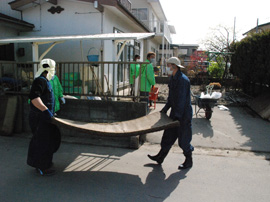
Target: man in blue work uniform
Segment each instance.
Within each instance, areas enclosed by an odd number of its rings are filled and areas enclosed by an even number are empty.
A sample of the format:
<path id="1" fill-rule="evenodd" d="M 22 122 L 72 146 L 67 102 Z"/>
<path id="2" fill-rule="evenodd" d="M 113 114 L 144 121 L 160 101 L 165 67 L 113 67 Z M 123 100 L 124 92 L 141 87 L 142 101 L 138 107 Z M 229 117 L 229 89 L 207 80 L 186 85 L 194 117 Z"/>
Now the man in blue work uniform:
<path id="1" fill-rule="evenodd" d="M 161 143 L 161 150 L 157 155 L 153 156 L 147 155 L 150 159 L 155 161 L 160 164 L 162 164 L 164 160 L 172 146 L 178 138 L 178 143 L 183 152 L 186 157 L 184 163 L 179 166 L 178 169 L 184 169 L 192 167 L 193 163 L 192 158 L 192 152 L 194 149 L 190 143 L 192 138 L 192 124 L 191 126 L 192 116 L 191 96 L 190 89 L 190 82 L 186 75 L 181 72 L 180 68 L 184 68 L 181 64 L 180 60 L 176 57 L 172 57 L 167 62 L 172 74 L 170 78 L 169 87 L 169 94 L 166 105 L 164 107 L 161 111 L 161 113 L 166 113 L 171 108 L 170 118 L 174 120 L 178 120 L 180 122 L 180 126 L 175 128 L 167 129 L 164 132 Z"/>
<path id="2" fill-rule="evenodd" d="M 38 71 L 35 76 L 35 79 L 32 85 L 29 96 L 30 100 L 30 105 L 29 122 L 30 126 L 33 136 L 30 142 L 28 150 L 27 164 L 35 168 L 40 175 L 51 175 L 55 173 L 55 170 L 51 169 L 52 165 L 53 154 L 57 151 L 60 145 L 61 139 L 60 133 L 58 128 L 50 122 L 53 116 L 54 112 L 54 98 L 53 91 L 51 86 L 50 81 L 54 75 L 55 71 L 55 61 L 48 59 L 43 59 L 40 64 L 40 67 Z"/>

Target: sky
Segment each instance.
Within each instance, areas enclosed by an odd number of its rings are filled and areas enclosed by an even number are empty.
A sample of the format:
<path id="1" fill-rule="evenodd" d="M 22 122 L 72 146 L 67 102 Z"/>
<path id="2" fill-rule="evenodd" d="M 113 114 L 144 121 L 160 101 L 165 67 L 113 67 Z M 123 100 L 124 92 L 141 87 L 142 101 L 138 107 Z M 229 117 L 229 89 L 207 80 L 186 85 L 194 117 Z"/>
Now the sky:
<path id="1" fill-rule="evenodd" d="M 202 42 L 210 32 L 210 28 L 214 28 L 220 25 L 228 27 L 233 29 L 234 25 L 234 18 L 235 20 L 236 40 L 240 41 L 243 37 L 242 34 L 255 27 L 257 23 L 257 19 L 259 19 L 259 25 L 270 22 L 270 0 L 257 0 L 253 1 L 249 0 L 180 0 L 160 0 L 160 1 L 169 24 L 174 26 L 177 33 L 172 35 L 173 44 L 202 44 Z"/>

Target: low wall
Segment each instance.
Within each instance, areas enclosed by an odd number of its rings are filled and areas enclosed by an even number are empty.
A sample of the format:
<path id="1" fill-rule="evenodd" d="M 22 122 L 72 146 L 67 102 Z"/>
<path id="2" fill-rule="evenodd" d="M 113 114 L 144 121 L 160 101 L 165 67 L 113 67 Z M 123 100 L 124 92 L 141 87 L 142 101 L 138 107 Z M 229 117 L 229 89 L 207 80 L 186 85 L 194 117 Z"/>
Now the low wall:
<path id="1" fill-rule="evenodd" d="M 88 122 L 95 122 L 99 123 L 116 122 L 129 120 L 137 118 L 143 116 L 147 114 L 146 103 L 115 101 L 84 100 L 76 99 L 66 99 L 66 104 L 61 106 L 61 110 L 57 112 L 57 117 L 68 119 L 81 121 Z M 96 145 L 109 146 L 132 148 L 138 148 L 145 140 L 145 135 L 130 137 L 103 137 L 81 133 L 72 130 L 68 130 L 64 128 L 60 128 L 61 134 L 63 140 L 74 141 L 80 143 L 84 143 Z M 28 121 L 29 109 L 28 99 L 25 95 L 22 99 L 23 109 L 18 116 L 22 118 L 23 128 L 21 132 L 31 132 Z"/>
<path id="2" fill-rule="evenodd" d="M 157 84 L 168 84 L 170 79 L 171 78 L 167 76 L 165 77 L 155 77 L 155 80 Z"/>
<path id="3" fill-rule="evenodd" d="M 70 99 L 66 99 L 66 104 L 61 106 L 61 110 L 57 113 L 59 117 L 67 118 L 67 119 L 83 121 L 107 123 L 109 122 L 124 121 L 129 120 L 140 117 L 146 115 L 146 104 L 134 102 L 110 101 L 90 100 Z"/>

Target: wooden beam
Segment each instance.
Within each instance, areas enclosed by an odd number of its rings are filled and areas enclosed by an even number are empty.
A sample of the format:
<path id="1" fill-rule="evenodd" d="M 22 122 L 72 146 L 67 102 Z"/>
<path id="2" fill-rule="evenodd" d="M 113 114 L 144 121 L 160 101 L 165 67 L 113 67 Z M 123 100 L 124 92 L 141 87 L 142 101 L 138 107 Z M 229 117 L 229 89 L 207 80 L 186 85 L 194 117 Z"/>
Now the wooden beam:
<path id="1" fill-rule="evenodd" d="M 48 2 L 52 4 L 57 5 L 57 0 L 47 0 Z"/>
<path id="2" fill-rule="evenodd" d="M 36 0 L 15 0 L 17 1 L 13 1 L 9 3 L 11 7 L 12 10 L 20 10 L 19 8 L 24 6 L 28 4 L 36 2 Z M 45 0 L 48 2 L 52 4 L 57 5 L 58 1 L 56 0 Z"/>
<path id="3" fill-rule="evenodd" d="M 20 10 L 17 8 L 19 8 L 28 4 L 31 3 L 35 2 L 37 0 L 16 0 L 18 1 L 13 1 L 8 4 L 10 5 L 12 10 Z"/>

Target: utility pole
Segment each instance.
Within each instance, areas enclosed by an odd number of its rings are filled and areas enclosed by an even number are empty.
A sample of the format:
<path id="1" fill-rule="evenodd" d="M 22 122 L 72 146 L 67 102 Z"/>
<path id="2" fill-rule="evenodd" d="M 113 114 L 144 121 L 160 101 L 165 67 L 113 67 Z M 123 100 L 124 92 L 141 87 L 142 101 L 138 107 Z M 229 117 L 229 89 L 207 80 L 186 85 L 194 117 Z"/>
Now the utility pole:
<path id="1" fill-rule="evenodd" d="M 258 30 L 259 18 L 257 18 L 257 24 L 256 29 L 256 33 L 258 33 Z"/>
<path id="2" fill-rule="evenodd" d="M 236 17 L 234 17 L 234 23 L 233 36 L 233 42 L 235 42 L 235 33 L 236 21 Z"/>

